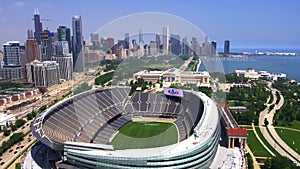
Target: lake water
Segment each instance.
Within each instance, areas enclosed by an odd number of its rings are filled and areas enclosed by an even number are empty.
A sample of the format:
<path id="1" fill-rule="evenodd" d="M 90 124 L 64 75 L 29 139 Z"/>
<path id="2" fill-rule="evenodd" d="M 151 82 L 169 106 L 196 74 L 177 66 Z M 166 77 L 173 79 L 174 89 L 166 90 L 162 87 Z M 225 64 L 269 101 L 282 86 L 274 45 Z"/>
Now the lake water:
<path id="1" fill-rule="evenodd" d="M 228 74 L 229 73 L 233 73 L 237 69 L 242 69 L 253 68 L 258 71 L 262 71 L 263 70 L 274 73 L 284 73 L 288 76 L 287 77 L 295 80 L 300 83 L 300 56 L 244 56 L 246 57 L 232 58 L 221 58 L 219 64 L 214 64 L 219 67 L 222 66 L 224 71 L 224 73 Z M 203 60 L 201 65 L 200 67 L 200 71 L 201 71 L 205 70 L 207 66 L 204 65 L 209 65 L 212 63 L 211 62 L 208 58 L 207 60 Z"/>

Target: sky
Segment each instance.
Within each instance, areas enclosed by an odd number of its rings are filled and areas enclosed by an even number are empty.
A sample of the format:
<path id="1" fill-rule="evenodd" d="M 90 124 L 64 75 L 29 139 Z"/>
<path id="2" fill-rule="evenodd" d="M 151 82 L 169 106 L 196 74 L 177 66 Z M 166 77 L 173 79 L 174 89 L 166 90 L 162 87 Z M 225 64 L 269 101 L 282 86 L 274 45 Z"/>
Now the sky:
<path id="1" fill-rule="evenodd" d="M 105 25 L 121 17 L 138 13 L 149 12 L 159 12 L 166 13 L 180 17 L 196 26 L 212 40 L 217 41 L 219 48 L 223 48 L 223 44 L 224 40 L 230 40 L 232 48 L 300 48 L 300 23 L 299 19 L 300 13 L 300 0 L 244 0 L 192 0 L 188 1 L 170 0 L 153 0 L 149 1 L 137 0 L 124 1 L 106 0 L 90 0 L 86 1 L 68 0 L 20 0 L 16 1 L 12 0 L 0 0 L 0 44 L 12 40 L 16 40 L 24 43 L 26 39 L 28 29 L 34 29 L 33 20 L 34 9 L 38 7 L 41 18 L 52 20 L 43 23 L 43 29 L 47 28 L 52 31 L 56 31 L 57 27 L 61 25 L 72 27 L 72 16 L 76 14 L 81 15 L 83 26 L 84 38 L 89 40 L 89 35 Z M 169 32 L 172 33 L 172 27 Z"/>

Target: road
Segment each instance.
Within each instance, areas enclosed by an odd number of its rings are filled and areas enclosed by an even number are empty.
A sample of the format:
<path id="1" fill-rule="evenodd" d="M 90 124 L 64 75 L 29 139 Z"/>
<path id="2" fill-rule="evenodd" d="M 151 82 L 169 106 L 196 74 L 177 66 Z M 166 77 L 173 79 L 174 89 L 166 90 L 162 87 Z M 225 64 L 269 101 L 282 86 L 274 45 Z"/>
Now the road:
<path id="1" fill-rule="evenodd" d="M 247 152 L 249 153 L 253 160 L 253 163 L 254 169 L 260 169 L 260 167 L 256 159 L 248 145 L 246 143 L 246 147 L 245 147 Z"/>
<path id="2" fill-rule="evenodd" d="M 9 149 L 2 154 L 2 156 L 0 156 L 0 168 L 5 168 L 9 167 L 9 164 L 13 162 L 16 158 L 17 156 L 21 155 L 25 152 L 26 148 L 30 146 L 30 145 L 36 141 L 36 139 L 30 132 L 30 134 L 24 137 L 24 139 L 15 144 Z M 22 131 L 24 133 L 28 132 L 30 129 L 30 123 L 32 122 L 27 122 L 25 125 L 25 127 L 18 130 L 18 131 Z"/>
<path id="3" fill-rule="evenodd" d="M 259 127 L 263 135 L 268 142 L 280 155 L 285 156 L 289 158 L 294 161 L 298 160 L 299 163 L 300 156 L 281 139 L 276 132 L 273 125 L 273 119 L 276 112 L 276 110 L 280 109 L 283 105 L 284 103 L 284 99 L 282 95 L 280 93 L 280 101 L 277 105 L 276 103 L 275 105 L 277 99 L 276 92 L 277 90 L 273 88 L 272 87 L 270 82 L 268 86 L 269 86 L 272 92 L 274 98 L 272 103 L 268 104 L 267 103 L 267 108 L 260 113 L 259 120 Z M 270 132 L 274 138 L 274 140 L 271 136 L 264 125 L 264 121 L 266 117 L 269 123 L 268 127 Z M 269 113 L 269 108 L 272 104 L 275 104 L 274 110 L 273 108 Z M 278 143 L 278 144 L 274 141 L 275 138 Z M 288 152 L 292 155 L 290 155 L 286 152 Z M 279 147 L 282 146 L 283 148 Z"/>
<path id="4" fill-rule="evenodd" d="M 71 83 L 67 83 L 65 84 L 57 85 L 50 88 L 47 92 L 48 97 L 43 98 L 39 95 L 38 95 L 29 99 L 40 98 L 37 101 L 23 107 L 22 108 L 23 112 L 19 109 L 7 112 L 10 114 L 15 114 L 18 119 L 24 118 L 25 116 L 33 110 L 37 111 L 40 107 L 44 105 L 48 105 L 57 99 L 62 98 L 62 96 L 68 93 L 71 89 Z M 29 146 L 36 141 L 36 138 L 32 136 L 31 132 L 29 135 L 25 136 L 23 140 L 19 142 L 14 145 L 0 156 L 0 168 L 5 168 L 9 167 L 8 165 L 15 160 L 17 156 L 22 155 L 28 146 Z M 30 125 L 32 121 L 33 120 L 30 120 L 22 127 L 16 130 L 14 133 L 22 132 L 25 134 L 26 132 L 30 131 Z M 9 139 L 9 137 L 4 137 L 6 138 L 0 139 L 1 143 L 1 144 Z"/>

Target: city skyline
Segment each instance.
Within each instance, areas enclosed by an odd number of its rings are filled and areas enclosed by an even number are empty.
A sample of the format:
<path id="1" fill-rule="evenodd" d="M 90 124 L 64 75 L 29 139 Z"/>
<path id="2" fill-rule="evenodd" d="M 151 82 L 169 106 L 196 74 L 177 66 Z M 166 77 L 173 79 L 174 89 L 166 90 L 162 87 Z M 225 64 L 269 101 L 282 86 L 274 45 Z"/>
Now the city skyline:
<path id="1" fill-rule="evenodd" d="M 83 20 L 84 39 L 88 41 L 90 33 L 95 33 L 98 29 L 111 21 L 127 15 L 144 12 L 159 12 L 166 13 L 180 17 L 190 22 L 202 30 L 208 36 L 211 41 L 216 41 L 219 49 L 223 48 L 223 41 L 228 38 L 232 43 L 232 47 L 269 47 L 296 48 L 300 46 L 300 40 L 295 35 L 300 34 L 300 25 L 294 21 L 299 17 L 297 7 L 298 1 L 290 0 L 290 3 L 275 1 L 268 1 L 260 2 L 256 1 L 246 2 L 233 1 L 227 2 L 199 2 L 193 1 L 188 4 L 181 2 L 172 3 L 155 1 L 150 5 L 145 4 L 146 2 L 135 1 L 126 3 L 128 5 L 112 5 L 113 2 L 106 2 L 90 1 L 86 3 L 71 4 L 75 7 L 68 8 L 69 1 L 60 2 L 54 1 L 49 2 L 29 1 L 17 1 L 1 2 L 0 13 L 0 23 L 2 30 L 0 33 L 0 39 L 1 45 L 7 41 L 18 40 L 23 44 L 26 39 L 26 31 L 29 29 L 34 29 L 33 18 L 34 9 L 38 8 L 42 19 L 49 19 L 47 22 L 43 22 L 43 28 L 55 31 L 61 25 L 72 27 L 72 16 L 76 14 L 81 15 Z M 22 16 L 18 13 L 22 11 Z M 171 32 L 175 34 L 179 32 Z"/>

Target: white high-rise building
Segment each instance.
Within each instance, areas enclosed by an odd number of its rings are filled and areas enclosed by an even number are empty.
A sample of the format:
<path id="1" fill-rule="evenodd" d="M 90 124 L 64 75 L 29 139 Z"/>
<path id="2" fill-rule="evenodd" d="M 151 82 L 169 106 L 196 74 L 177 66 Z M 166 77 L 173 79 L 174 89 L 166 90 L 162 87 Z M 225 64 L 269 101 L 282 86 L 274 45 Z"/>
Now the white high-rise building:
<path id="1" fill-rule="evenodd" d="M 163 52 L 164 54 L 168 54 L 169 52 L 168 53 L 169 49 L 169 27 L 168 26 L 164 26 L 163 29 L 163 39 L 162 37 L 163 41 Z"/>
<path id="2" fill-rule="evenodd" d="M 34 61 L 26 64 L 27 81 L 31 83 L 34 83 L 36 87 L 49 87 L 54 85 L 59 84 L 60 80 L 59 65 L 57 62 L 53 61 L 45 61 L 41 62 L 37 60 Z"/>
<path id="3" fill-rule="evenodd" d="M 55 47 L 56 45 L 56 55 L 61 55 L 68 54 L 70 53 L 69 48 L 68 41 L 57 41 Z"/>
<path id="4" fill-rule="evenodd" d="M 52 57 L 52 61 L 55 61 L 59 64 L 60 76 L 61 79 L 64 79 L 68 81 L 73 79 L 73 69 L 72 64 L 73 66 L 73 60 L 71 54 L 66 54 L 62 55 L 56 55 Z"/>

